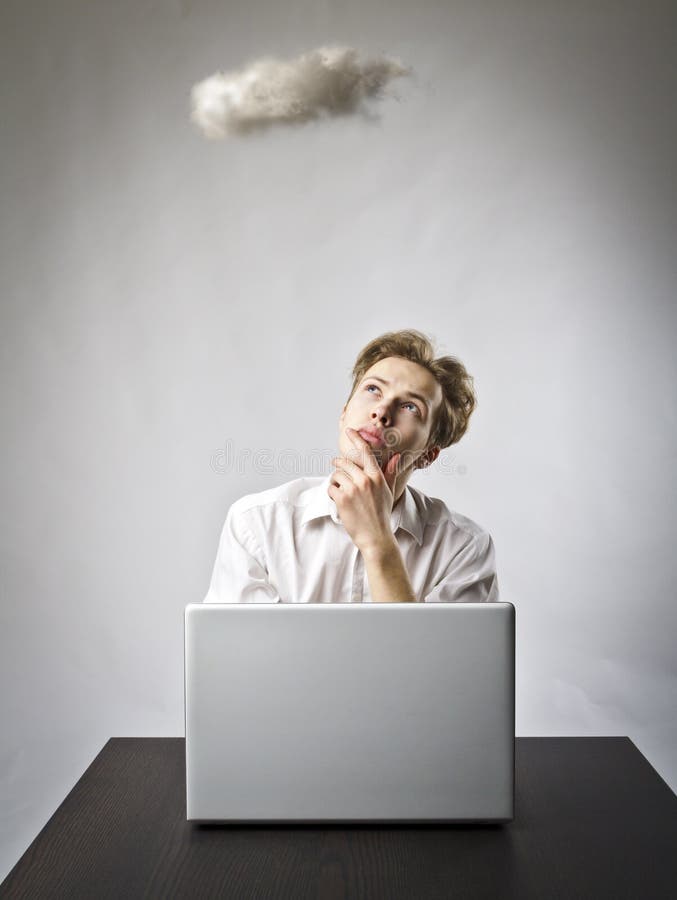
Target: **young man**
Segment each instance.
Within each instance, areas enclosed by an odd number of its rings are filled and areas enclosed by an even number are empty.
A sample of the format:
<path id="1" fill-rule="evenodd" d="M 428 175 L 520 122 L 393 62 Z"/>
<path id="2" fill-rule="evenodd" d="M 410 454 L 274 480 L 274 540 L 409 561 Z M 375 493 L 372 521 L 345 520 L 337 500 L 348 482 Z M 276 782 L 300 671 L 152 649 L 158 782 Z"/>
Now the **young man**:
<path id="1" fill-rule="evenodd" d="M 221 538 L 206 602 L 483 602 L 499 600 L 493 543 L 490 535 L 477 524 L 407 484 L 414 470 L 430 465 L 444 448 L 456 443 L 465 432 L 476 403 L 470 376 L 460 362 L 452 357 L 435 358 L 432 344 L 418 331 L 389 332 L 369 343 L 360 353 L 354 367 L 352 391 L 339 419 L 339 455 L 332 460 L 334 468 L 328 478 L 300 478 L 264 492 L 244 496 L 230 507 Z"/>

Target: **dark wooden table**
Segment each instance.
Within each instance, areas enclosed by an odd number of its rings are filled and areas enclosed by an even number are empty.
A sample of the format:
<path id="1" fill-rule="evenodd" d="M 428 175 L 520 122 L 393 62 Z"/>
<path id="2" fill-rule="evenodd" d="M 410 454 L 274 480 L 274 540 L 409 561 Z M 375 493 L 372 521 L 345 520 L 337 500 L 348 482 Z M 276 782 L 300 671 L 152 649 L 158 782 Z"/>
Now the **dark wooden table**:
<path id="1" fill-rule="evenodd" d="M 185 820 L 184 738 L 112 738 L 105 746 L 0 887 L 0 897 L 23 898 L 202 898 L 371 898 L 421 900 L 428 898 L 503 898 L 645 900 L 677 897 L 677 798 L 628 738 L 517 738 L 516 743 L 516 816 L 512 824 L 492 826 L 350 826 L 246 826 L 196 825 Z"/>

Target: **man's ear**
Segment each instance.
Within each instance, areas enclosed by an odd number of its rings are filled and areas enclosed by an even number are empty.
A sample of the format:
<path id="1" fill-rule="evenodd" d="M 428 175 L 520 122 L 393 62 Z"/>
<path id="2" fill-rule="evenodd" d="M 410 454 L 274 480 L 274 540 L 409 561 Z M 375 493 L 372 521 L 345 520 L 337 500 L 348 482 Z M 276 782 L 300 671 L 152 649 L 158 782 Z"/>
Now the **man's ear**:
<path id="1" fill-rule="evenodd" d="M 440 446 L 434 445 L 434 446 L 425 451 L 416 461 L 415 468 L 424 468 L 432 464 L 437 458 L 441 450 Z"/>

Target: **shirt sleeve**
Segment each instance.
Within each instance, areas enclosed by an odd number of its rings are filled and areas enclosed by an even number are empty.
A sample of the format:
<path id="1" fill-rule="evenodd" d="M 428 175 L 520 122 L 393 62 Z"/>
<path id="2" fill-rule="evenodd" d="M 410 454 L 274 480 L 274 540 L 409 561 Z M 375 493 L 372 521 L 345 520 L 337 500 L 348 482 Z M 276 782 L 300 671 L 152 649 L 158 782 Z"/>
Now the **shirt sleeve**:
<path id="1" fill-rule="evenodd" d="M 424 602 L 456 602 L 471 603 L 499 601 L 499 594 L 493 541 L 488 533 L 472 537 L 465 545 L 451 560 L 446 572 L 428 595 L 424 598 Z"/>
<path id="2" fill-rule="evenodd" d="M 280 602 L 280 598 L 275 587 L 269 581 L 264 556 L 251 531 L 246 525 L 242 512 L 238 512 L 236 506 L 231 506 L 222 531 L 214 567 L 208 592 L 203 602 L 208 603 L 267 603 Z"/>

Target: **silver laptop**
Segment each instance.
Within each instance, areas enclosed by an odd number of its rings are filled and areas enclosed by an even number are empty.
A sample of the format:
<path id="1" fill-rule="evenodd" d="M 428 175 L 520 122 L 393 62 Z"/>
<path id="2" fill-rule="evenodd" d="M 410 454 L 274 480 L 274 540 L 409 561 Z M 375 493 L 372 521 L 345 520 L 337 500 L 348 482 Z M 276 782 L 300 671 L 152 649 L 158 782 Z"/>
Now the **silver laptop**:
<path id="1" fill-rule="evenodd" d="M 514 817 L 514 608 L 511 603 L 249 604 L 189 604 L 185 614 L 185 674 L 187 819 L 205 822 L 507 822 Z"/>

